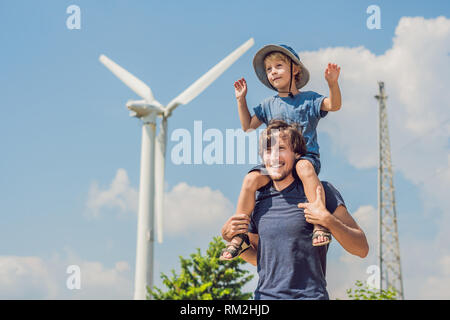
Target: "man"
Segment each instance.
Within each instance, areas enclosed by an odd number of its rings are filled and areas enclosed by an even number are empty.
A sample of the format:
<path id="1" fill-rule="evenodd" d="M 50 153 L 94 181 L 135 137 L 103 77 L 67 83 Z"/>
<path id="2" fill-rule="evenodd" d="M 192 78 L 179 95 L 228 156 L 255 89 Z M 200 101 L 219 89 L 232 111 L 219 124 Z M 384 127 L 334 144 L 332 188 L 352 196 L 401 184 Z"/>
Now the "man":
<path id="1" fill-rule="evenodd" d="M 308 203 L 300 180 L 292 173 L 296 161 L 305 151 L 303 139 L 295 125 L 290 125 L 280 120 L 273 120 L 261 136 L 262 158 L 271 181 L 268 185 L 258 190 L 255 208 L 251 218 L 244 214 L 237 214 L 231 217 L 222 228 L 222 237 L 229 242 L 235 235 L 248 232 L 249 248 L 240 254 L 243 259 L 257 267 L 259 280 L 255 293 L 255 299 L 329 299 L 325 279 L 327 246 L 317 247 L 312 246 L 310 238 L 314 224 L 319 224 L 330 230 L 335 239 L 350 253 L 365 258 L 368 253 L 368 245 L 365 235 L 348 212 L 340 194 L 330 183 L 322 181 L 323 189 L 319 186 L 317 189 L 316 202 Z M 322 192 L 325 192 L 326 205 L 323 202 Z"/>

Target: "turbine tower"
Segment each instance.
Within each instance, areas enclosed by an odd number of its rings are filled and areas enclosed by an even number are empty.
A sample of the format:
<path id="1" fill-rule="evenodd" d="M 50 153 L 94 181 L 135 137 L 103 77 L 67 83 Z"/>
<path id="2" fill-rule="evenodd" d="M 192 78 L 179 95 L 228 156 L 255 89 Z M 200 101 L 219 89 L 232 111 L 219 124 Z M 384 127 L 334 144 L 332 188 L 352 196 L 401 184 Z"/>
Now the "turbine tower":
<path id="1" fill-rule="evenodd" d="M 254 44 L 253 38 L 251 38 L 221 61 L 165 106 L 160 103 L 155 99 L 151 90 L 147 85 L 104 55 L 100 55 L 99 59 L 106 67 L 132 90 L 144 100 L 129 101 L 126 105 L 130 111 L 130 116 L 136 117 L 142 121 L 142 137 L 138 219 L 134 299 L 142 300 L 146 298 L 146 286 L 153 288 L 153 255 L 154 233 L 154 215 L 156 211 L 156 222 L 158 237 L 158 242 L 162 242 L 163 234 L 162 230 L 163 210 L 164 180 L 165 155 L 167 139 L 167 120 L 178 105 L 187 104 L 202 92 Z M 156 123 L 157 117 L 161 117 L 159 133 L 156 137 Z"/>
<path id="2" fill-rule="evenodd" d="M 379 235 L 379 248 L 380 286 L 380 290 L 387 290 L 390 286 L 397 291 L 399 298 L 404 299 L 403 285 L 401 268 L 396 209 L 393 180 L 390 145 L 388 126 L 388 120 L 386 104 L 387 97 L 384 90 L 384 82 L 378 82 L 379 86 L 379 95 L 375 96 L 379 103 L 379 156 L 378 179 L 378 201 Z"/>

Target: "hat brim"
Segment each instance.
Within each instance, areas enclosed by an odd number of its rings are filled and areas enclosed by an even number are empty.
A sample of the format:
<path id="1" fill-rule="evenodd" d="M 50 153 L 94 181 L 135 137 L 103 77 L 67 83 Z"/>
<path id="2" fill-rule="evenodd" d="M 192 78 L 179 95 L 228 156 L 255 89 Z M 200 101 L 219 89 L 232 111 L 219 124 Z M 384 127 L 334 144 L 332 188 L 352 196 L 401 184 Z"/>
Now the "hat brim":
<path id="1" fill-rule="evenodd" d="M 303 87 L 309 82 L 310 74 L 308 70 L 296 56 L 291 52 L 285 48 L 277 45 L 266 45 L 257 52 L 254 57 L 253 62 L 253 66 L 255 70 L 257 76 L 262 83 L 270 89 L 274 89 L 270 83 L 267 77 L 265 69 L 264 60 L 267 55 L 272 52 L 276 51 L 281 52 L 289 57 L 297 64 L 301 67 L 301 72 L 299 81 L 296 81 L 296 86 L 298 90 Z"/>

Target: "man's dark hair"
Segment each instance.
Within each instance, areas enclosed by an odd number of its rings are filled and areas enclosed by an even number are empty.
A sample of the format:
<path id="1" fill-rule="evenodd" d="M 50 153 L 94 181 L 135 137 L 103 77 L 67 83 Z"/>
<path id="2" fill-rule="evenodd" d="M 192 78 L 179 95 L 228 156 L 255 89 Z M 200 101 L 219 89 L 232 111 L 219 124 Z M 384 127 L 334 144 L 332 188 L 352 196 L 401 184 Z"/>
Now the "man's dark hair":
<path id="1" fill-rule="evenodd" d="M 261 157 L 264 150 L 268 148 L 272 145 L 275 133 L 279 133 L 282 138 L 287 138 L 286 141 L 288 141 L 290 145 L 291 149 L 296 155 L 302 156 L 306 154 L 306 143 L 301 132 L 301 128 L 295 123 L 289 124 L 282 120 L 275 119 L 269 122 L 268 126 L 262 133 L 260 143 L 260 151 Z"/>

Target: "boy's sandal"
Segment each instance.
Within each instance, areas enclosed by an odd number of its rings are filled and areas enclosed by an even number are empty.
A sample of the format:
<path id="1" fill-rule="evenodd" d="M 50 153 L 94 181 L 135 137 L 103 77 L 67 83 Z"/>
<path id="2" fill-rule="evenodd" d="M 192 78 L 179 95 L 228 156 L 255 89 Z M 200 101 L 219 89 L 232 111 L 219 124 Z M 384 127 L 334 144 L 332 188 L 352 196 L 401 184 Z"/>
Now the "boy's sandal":
<path id="1" fill-rule="evenodd" d="M 314 244 L 314 240 L 313 242 L 313 246 L 321 246 L 329 244 L 331 241 L 332 240 L 331 233 L 326 231 L 322 229 L 318 229 L 314 231 L 313 232 L 312 240 L 313 240 L 321 236 L 326 237 L 324 238 L 328 239 L 323 242 L 318 243 Z"/>
<path id="2" fill-rule="evenodd" d="M 242 242 L 238 245 L 231 243 L 227 244 L 227 248 L 223 249 L 221 253 L 220 260 L 231 260 L 237 257 L 245 251 L 249 249 L 250 247 L 250 242 L 248 236 L 245 234 L 240 234 L 235 237 L 237 237 L 241 238 Z M 224 258 L 223 255 L 224 252 L 227 252 L 231 254 L 231 258 Z"/>

